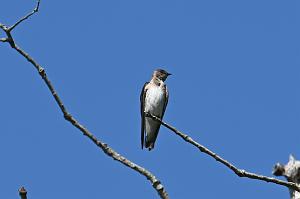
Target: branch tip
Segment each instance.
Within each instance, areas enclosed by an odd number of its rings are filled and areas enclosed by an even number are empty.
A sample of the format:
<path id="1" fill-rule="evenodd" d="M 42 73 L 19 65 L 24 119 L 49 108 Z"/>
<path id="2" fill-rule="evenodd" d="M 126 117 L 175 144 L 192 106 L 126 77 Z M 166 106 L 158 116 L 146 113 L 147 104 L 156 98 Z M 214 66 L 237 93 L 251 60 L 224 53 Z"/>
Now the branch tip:
<path id="1" fill-rule="evenodd" d="M 34 10 L 22 18 L 13 25 L 8 28 L 7 27 L 5 32 L 8 33 L 10 32 L 22 22 L 29 18 L 30 17 L 37 12 L 38 12 L 40 4 L 40 0 L 38 0 L 37 3 L 36 7 L 33 9 Z"/>
<path id="2" fill-rule="evenodd" d="M 27 193 L 26 189 L 22 186 L 18 191 L 19 191 L 19 196 L 20 194 L 21 199 L 27 199 Z"/>
<path id="3" fill-rule="evenodd" d="M 37 6 L 35 7 L 34 12 L 38 12 L 39 11 L 40 1 L 40 0 L 37 1 Z"/>
<path id="4" fill-rule="evenodd" d="M 8 42 L 8 38 L 0 38 L 0 41 L 3 42 Z"/>

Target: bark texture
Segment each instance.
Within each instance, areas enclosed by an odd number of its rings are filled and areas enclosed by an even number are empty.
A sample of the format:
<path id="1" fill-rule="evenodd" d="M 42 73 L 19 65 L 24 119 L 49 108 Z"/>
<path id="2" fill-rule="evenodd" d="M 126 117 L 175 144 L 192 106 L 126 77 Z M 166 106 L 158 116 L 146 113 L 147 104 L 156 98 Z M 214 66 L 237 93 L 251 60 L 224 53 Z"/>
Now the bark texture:
<path id="1" fill-rule="evenodd" d="M 288 182 L 292 182 L 300 186 L 300 161 L 295 159 L 292 155 L 290 155 L 288 163 L 285 165 L 278 163 L 274 166 L 273 173 L 276 176 L 284 176 L 287 180 Z M 289 189 L 291 199 L 300 199 L 300 192 L 290 188 Z"/>

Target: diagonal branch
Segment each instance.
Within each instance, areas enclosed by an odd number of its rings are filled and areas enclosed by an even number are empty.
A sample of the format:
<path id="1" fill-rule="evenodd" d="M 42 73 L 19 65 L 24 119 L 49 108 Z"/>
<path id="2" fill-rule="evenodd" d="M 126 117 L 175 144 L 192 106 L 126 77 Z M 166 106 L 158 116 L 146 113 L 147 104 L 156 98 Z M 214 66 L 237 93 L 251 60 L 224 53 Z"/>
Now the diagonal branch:
<path id="1" fill-rule="evenodd" d="M 77 128 L 95 144 L 104 151 L 103 152 L 115 160 L 132 169 L 144 176 L 150 181 L 153 187 L 157 192 L 162 199 L 169 199 L 168 194 L 161 183 L 151 172 L 129 160 L 115 151 L 105 143 L 98 139 L 85 127 L 76 120 L 67 110 L 48 77 L 47 76 L 44 68 L 40 65 L 28 54 L 17 45 L 16 45 L 11 33 L 12 30 L 23 21 L 25 20 L 38 11 L 40 0 L 38 0 L 36 8 L 32 12 L 21 19 L 19 21 L 9 28 L 3 24 L 0 23 L 0 27 L 6 34 L 8 38 L 1 39 L 1 41 L 9 43 L 11 47 L 21 54 L 24 58 L 28 60 L 37 70 L 39 74 L 44 81 L 62 112 L 65 119 L 70 122 L 73 126 Z"/>
<path id="2" fill-rule="evenodd" d="M 198 148 L 200 151 L 210 156 L 227 167 L 240 177 L 246 177 L 252 179 L 260 180 L 262 181 L 269 182 L 285 186 L 289 188 L 293 189 L 297 191 L 300 191 L 300 187 L 296 184 L 292 182 L 288 182 L 276 179 L 276 178 L 264 176 L 249 172 L 246 171 L 238 168 L 229 162 L 207 148 L 193 140 L 192 138 L 185 134 L 181 132 L 172 126 L 166 123 L 159 118 L 149 113 L 145 112 L 146 116 L 158 121 L 163 125 L 172 131 L 177 135 L 181 137 L 182 139 Z"/>
<path id="3" fill-rule="evenodd" d="M 9 42 L 10 46 L 14 48 L 15 44 L 13 38 L 11 34 L 11 31 L 16 27 L 22 22 L 24 21 L 37 12 L 38 12 L 40 4 L 40 0 L 38 0 L 37 3 L 36 7 L 33 9 L 34 10 L 22 18 L 13 25 L 9 27 L 8 27 L 5 25 L 1 23 L 0 24 L 0 28 L 6 33 L 7 37 L 8 38 L 0 38 L 0 41 L 3 42 Z"/>
<path id="4" fill-rule="evenodd" d="M 38 12 L 40 3 L 40 0 L 38 0 L 37 3 L 37 4 L 33 11 L 22 18 L 17 22 L 15 24 L 8 28 L 9 33 L 10 32 L 17 26 L 22 22 L 24 21 L 37 12 Z"/>

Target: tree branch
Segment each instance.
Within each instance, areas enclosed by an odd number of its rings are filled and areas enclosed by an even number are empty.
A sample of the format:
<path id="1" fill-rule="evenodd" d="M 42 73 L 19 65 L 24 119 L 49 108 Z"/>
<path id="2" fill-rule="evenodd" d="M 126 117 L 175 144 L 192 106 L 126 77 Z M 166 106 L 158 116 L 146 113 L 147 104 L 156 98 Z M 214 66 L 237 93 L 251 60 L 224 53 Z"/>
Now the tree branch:
<path id="1" fill-rule="evenodd" d="M 286 181 L 297 183 L 295 184 L 300 185 L 300 161 L 295 159 L 293 156 L 294 155 L 290 155 L 288 163 L 285 165 L 283 165 L 279 163 L 276 164 L 273 169 L 273 175 L 278 176 L 283 176 L 288 180 Z M 289 188 L 290 194 L 291 199 L 300 199 L 300 192 L 295 190 L 291 188 Z"/>
<path id="2" fill-rule="evenodd" d="M 22 187 L 18 190 L 19 192 L 20 198 L 23 199 L 27 199 L 27 192 L 25 188 L 23 187 Z"/>
<path id="3" fill-rule="evenodd" d="M 37 4 L 34 10 L 33 11 L 22 18 L 17 22 L 15 24 L 8 28 L 9 33 L 10 32 L 17 26 L 22 22 L 24 21 L 37 12 L 38 12 L 40 3 L 40 0 L 38 0 L 37 3 Z"/>
<path id="4" fill-rule="evenodd" d="M 132 169 L 144 176 L 150 181 L 153 187 L 157 192 L 162 199 L 169 199 L 168 194 L 161 183 L 151 172 L 129 160 L 115 151 L 105 143 L 98 139 L 85 127 L 76 120 L 67 110 L 59 96 L 47 76 L 44 68 L 40 65 L 28 54 L 15 44 L 15 42 L 10 32 L 18 25 L 22 22 L 27 19 L 36 12 L 39 10 L 40 0 L 38 0 L 37 5 L 33 11 L 21 19 L 16 23 L 12 26 L 8 28 L 3 24 L 0 23 L 0 28 L 7 34 L 7 38 L 2 40 L 9 43 L 11 47 L 21 54 L 25 58 L 36 68 L 39 74 L 44 81 L 62 112 L 65 119 L 82 132 L 86 136 L 96 145 L 103 150 L 103 152 L 115 160 Z"/>
<path id="5" fill-rule="evenodd" d="M 0 41 L 3 42 L 8 42 L 8 39 L 6 38 L 0 38 Z"/>
<path id="6" fill-rule="evenodd" d="M 269 177 L 248 172 L 244 170 L 240 169 L 239 169 L 229 162 L 207 148 L 193 140 L 192 138 L 185 134 L 177 130 L 177 129 L 166 123 L 159 118 L 149 113 L 145 112 L 145 115 L 161 123 L 161 124 L 169 129 L 182 138 L 182 139 L 196 147 L 202 152 L 210 156 L 227 167 L 240 177 L 246 177 L 252 179 L 260 180 L 262 181 L 274 183 L 280 185 L 282 185 L 297 191 L 300 191 L 300 188 L 296 183 L 283 181 L 272 177 Z"/>

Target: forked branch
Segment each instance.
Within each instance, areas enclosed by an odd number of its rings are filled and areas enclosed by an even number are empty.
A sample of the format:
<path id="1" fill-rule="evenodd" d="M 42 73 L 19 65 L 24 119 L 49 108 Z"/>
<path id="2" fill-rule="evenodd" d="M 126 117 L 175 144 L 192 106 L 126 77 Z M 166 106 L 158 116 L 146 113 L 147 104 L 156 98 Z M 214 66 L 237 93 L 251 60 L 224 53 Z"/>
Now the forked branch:
<path id="1" fill-rule="evenodd" d="M 44 81 L 62 112 L 65 119 L 82 132 L 86 136 L 96 145 L 103 150 L 103 152 L 115 160 L 119 162 L 137 172 L 146 177 L 151 183 L 153 187 L 157 192 L 162 199 L 169 199 L 168 194 L 161 183 L 151 172 L 129 160 L 115 151 L 105 143 L 98 139 L 85 127 L 76 120 L 67 110 L 55 89 L 51 82 L 48 78 L 46 74 L 45 69 L 40 65 L 28 54 L 17 45 L 16 44 L 10 32 L 21 23 L 27 19 L 39 10 L 40 0 L 38 0 L 36 6 L 32 12 L 28 14 L 10 27 L 5 26 L 5 25 L 0 23 L 0 27 L 6 34 L 7 38 L 1 38 L 0 41 L 3 42 L 9 42 L 10 46 L 18 52 L 32 64 L 37 70 L 39 74 Z"/>

